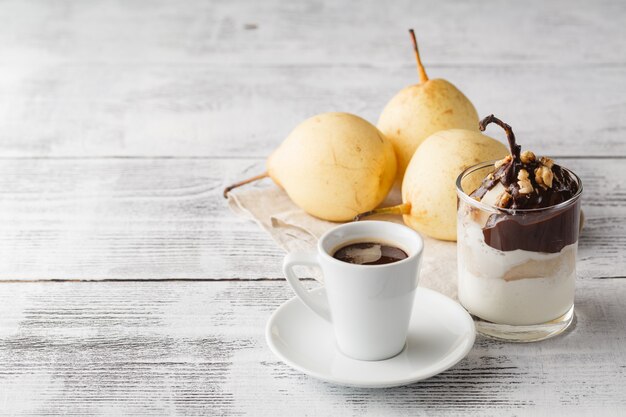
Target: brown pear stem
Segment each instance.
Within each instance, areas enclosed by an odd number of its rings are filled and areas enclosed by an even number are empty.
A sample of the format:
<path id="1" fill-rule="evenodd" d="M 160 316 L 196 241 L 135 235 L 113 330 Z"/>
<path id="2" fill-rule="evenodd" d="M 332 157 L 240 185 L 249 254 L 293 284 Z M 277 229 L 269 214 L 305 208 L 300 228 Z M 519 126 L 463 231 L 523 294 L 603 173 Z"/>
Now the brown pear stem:
<path id="1" fill-rule="evenodd" d="M 417 63 L 417 67 L 420 81 L 420 84 L 424 83 L 429 80 L 421 60 L 420 56 L 417 42 L 415 34 L 413 29 L 408 29 L 412 39 L 414 51 Z"/>
<path id="2" fill-rule="evenodd" d="M 520 156 L 521 146 L 516 144 L 516 139 L 511 126 L 491 114 L 479 122 L 479 129 L 483 132 L 490 123 L 494 123 L 501 127 L 505 131 L 509 145 L 512 159 L 511 168 L 507 172 L 509 182 L 514 182 L 516 174 L 514 167 L 521 164 Z"/>
<path id="3" fill-rule="evenodd" d="M 224 198 L 228 198 L 228 193 L 233 189 L 252 182 L 265 178 L 269 176 L 268 172 L 267 171 L 255 176 L 242 181 L 236 183 L 229 186 L 224 189 L 223 194 Z"/>
<path id="4" fill-rule="evenodd" d="M 372 215 L 381 214 L 395 214 L 400 215 L 409 214 L 411 210 L 411 203 L 405 203 L 398 205 L 389 207 L 381 208 L 358 214 L 354 217 L 353 221 L 358 221 L 364 218 Z"/>

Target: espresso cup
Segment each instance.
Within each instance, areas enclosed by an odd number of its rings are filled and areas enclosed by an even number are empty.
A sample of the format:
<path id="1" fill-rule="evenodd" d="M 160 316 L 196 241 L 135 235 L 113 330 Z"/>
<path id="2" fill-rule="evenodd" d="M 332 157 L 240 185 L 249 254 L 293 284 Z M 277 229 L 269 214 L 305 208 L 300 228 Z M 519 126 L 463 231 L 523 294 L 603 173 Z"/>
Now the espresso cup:
<path id="1" fill-rule="evenodd" d="M 405 346 L 418 280 L 423 248 L 423 241 L 419 234 L 407 227 L 395 223 L 379 221 L 364 221 L 340 225 L 326 232 L 318 241 L 317 251 L 289 253 L 284 259 L 283 270 L 289 284 L 298 297 L 314 312 L 332 324 L 338 349 L 345 355 L 358 360 L 383 360 L 394 356 L 401 352 Z M 376 241 L 395 246 L 405 251 L 409 257 L 392 263 L 377 265 L 361 265 L 344 262 L 332 257 L 335 251 L 345 245 L 356 242 L 367 242 Z M 296 266 L 320 267 L 324 276 L 325 297 L 312 294 L 301 283 L 292 269 Z"/>

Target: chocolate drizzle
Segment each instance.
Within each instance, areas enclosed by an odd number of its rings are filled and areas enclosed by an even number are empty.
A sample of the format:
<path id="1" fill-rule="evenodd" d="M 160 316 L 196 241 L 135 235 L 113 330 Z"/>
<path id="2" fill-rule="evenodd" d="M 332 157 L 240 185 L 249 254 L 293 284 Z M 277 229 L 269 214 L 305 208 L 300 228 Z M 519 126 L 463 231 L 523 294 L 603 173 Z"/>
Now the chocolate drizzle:
<path id="1" fill-rule="evenodd" d="M 486 244 L 501 251 L 510 251 L 519 249 L 528 251 L 550 253 L 558 253 L 566 246 L 574 243 L 578 240 L 580 216 L 580 202 L 578 201 L 562 210 L 550 211 L 546 213 L 502 214 L 492 214 L 483 228 L 483 235 Z"/>
<path id="2" fill-rule="evenodd" d="M 488 124 L 496 123 L 505 130 L 512 154 L 498 163 L 494 172 L 484 179 L 480 186 L 470 196 L 480 201 L 485 195 L 499 183 L 504 187 L 503 195 L 498 200 L 500 208 L 507 209 L 491 215 L 483 228 L 483 233 L 486 244 L 501 251 L 523 250 L 552 253 L 560 252 L 563 247 L 575 243 L 578 238 L 580 207 L 579 201 L 562 209 L 530 211 L 525 210 L 548 208 L 572 199 L 578 192 L 579 185 L 569 172 L 547 158 L 538 159 L 531 153 L 521 154 L 521 148 L 517 143 L 511 127 L 491 114 L 480 122 L 480 130 L 484 131 Z M 547 178 L 542 178 L 542 173 L 546 174 Z"/>
<path id="3" fill-rule="evenodd" d="M 479 122 L 479 127 L 481 131 L 485 130 L 487 125 L 491 123 L 495 123 L 504 129 L 507 137 L 512 159 L 510 163 L 504 165 L 503 173 L 504 175 L 504 179 L 509 183 L 515 182 L 519 169 L 519 165 L 521 165 L 521 147 L 516 143 L 516 139 L 513 131 L 510 126 L 491 114 Z M 517 170 L 515 169 L 517 164 Z"/>

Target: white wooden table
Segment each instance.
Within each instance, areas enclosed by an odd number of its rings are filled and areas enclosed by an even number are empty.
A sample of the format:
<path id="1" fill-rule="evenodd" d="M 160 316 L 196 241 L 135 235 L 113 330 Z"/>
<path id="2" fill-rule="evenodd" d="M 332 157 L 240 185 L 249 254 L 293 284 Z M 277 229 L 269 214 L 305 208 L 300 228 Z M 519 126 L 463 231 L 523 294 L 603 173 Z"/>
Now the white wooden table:
<path id="1" fill-rule="evenodd" d="M 252 416 L 409 415 L 588 415 L 617 416 L 626 413 L 626 5 L 622 0 L 582 1 L 419 1 L 341 3 L 333 1 L 88 1 L 0 0 L 0 415 L 248 415 Z M 265 157 L 301 119 L 323 111 L 351 111 L 374 121 L 389 97 L 417 79 L 407 31 L 416 28 L 430 77 L 450 78 L 471 98 L 482 116 L 493 112 L 514 126 L 520 142 L 529 149 L 552 155 L 581 175 L 586 187 L 584 204 L 588 222 L 580 241 L 576 328 L 562 337 L 531 345 L 502 344 L 479 337 L 470 355 L 451 370 L 421 383 L 388 390 L 347 389 L 316 381 L 278 362 L 265 345 L 262 328 L 271 311 L 291 296 L 278 270 L 283 253 L 255 225 L 232 216 L 220 195 L 223 185 L 262 170 Z"/>

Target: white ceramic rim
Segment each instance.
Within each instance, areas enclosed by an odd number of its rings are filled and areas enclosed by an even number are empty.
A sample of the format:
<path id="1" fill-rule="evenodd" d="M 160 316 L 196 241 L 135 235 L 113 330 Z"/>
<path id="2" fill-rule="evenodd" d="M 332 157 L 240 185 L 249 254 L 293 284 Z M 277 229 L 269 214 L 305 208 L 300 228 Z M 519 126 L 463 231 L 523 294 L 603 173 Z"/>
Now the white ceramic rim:
<path id="1" fill-rule="evenodd" d="M 267 322 L 265 332 L 266 342 L 273 354 L 283 362 L 296 370 L 320 380 L 330 383 L 346 386 L 362 388 L 387 388 L 408 385 L 432 377 L 449 369 L 465 358 L 472 348 L 474 344 L 476 336 L 475 323 L 469 314 L 461 305 L 450 298 L 436 291 L 429 289 L 420 287 L 415 291 L 425 293 L 429 296 L 437 298 L 459 312 L 468 328 L 469 336 L 467 340 L 442 360 L 433 364 L 418 375 L 392 380 L 376 382 L 365 382 L 353 379 L 335 378 L 328 378 L 328 375 L 313 371 L 301 366 L 282 355 L 280 350 L 273 344 L 271 328 L 277 316 L 290 304 L 296 302 L 301 302 L 299 298 L 294 297 L 285 302 L 274 311 Z M 325 290 L 323 286 L 310 291 L 317 292 Z"/>
<path id="2" fill-rule="evenodd" d="M 350 264 L 350 266 L 357 268 L 383 268 L 409 262 L 422 254 L 424 247 L 424 241 L 420 234 L 414 230 L 406 226 L 396 223 L 386 221 L 374 220 L 365 220 L 363 221 L 346 223 L 329 230 L 322 235 L 318 241 L 317 246 L 318 253 L 327 260 L 333 263 L 338 263 L 345 266 L 346 263 L 335 258 L 324 249 L 323 245 L 324 241 L 334 233 L 343 229 L 357 228 L 363 225 L 376 225 L 383 227 L 394 228 L 402 233 L 409 234 L 416 239 L 416 245 L 417 249 L 406 258 L 399 261 L 386 264 L 374 265 L 370 265 Z M 344 243 L 351 241 L 347 240 Z M 384 239 L 382 236 L 380 239 Z M 372 238 L 375 239 L 374 235 Z M 388 243 L 393 244 L 393 242 Z"/>

